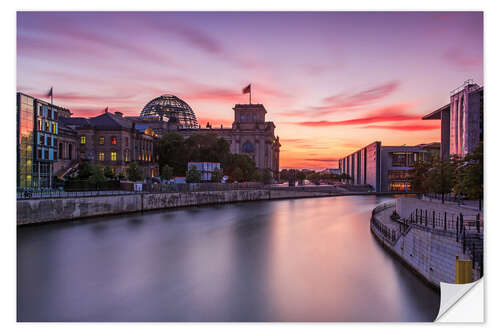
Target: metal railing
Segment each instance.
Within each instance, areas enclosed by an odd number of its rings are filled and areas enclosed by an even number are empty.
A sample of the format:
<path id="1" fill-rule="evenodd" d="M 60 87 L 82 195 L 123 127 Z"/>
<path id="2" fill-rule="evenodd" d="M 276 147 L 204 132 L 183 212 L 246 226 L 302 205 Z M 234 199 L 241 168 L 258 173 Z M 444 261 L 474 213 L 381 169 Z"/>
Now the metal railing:
<path id="1" fill-rule="evenodd" d="M 127 195 L 141 193 L 171 193 L 194 192 L 218 191 L 270 189 L 270 185 L 266 185 L 262 183 L 250 182 L 245 183 L 203 183 L 181 184 L 141 184 L 141 190 L 134 190 L 133 184 L 129 184 L 131 189 L 95 190 L 74 190 L 66 191 L 62 189 L 33 189 L 17 190 L 16 196 L 18 200 L 38 199 L 61 198 L 84 197 L 100 196 L 119 195 Z"/>

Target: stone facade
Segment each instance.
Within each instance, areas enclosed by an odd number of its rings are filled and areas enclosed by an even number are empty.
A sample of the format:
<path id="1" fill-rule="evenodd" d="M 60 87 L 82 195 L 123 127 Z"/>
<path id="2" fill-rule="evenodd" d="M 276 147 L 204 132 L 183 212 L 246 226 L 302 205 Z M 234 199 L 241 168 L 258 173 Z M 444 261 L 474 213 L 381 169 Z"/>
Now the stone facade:
<path id="1" fill-rule="evenodd" d="M 159 175 L 156 144 L 157 135 L 153 130 L 146 126 L 137 125 L 132 121 L 124 118 L 121 113 L 117 112 L 114 114 L 106 112 L 98 116 L 89 118 L 67 118 L 62 121 L 65 126 L 70 128 L 77 132 L 79 159 L 98 163 L 104 167 L 109 167 L 117 174 L 124 173 L 130 162 L 136 162 L 142 170 L 145 177 L 155 177 Z"/>
<path id="2" fill-rule="evenodd" d="M 225 139 L 230 145 L 230 149 L 231 153 L 240 154 L 245 154 L 252 158 L 259 169 L 270 169 L 273 173 L 276 179 L 279 174 L 279 155 L 281 145 L 279 141 L 279 137 L 275 136 L 275 124 L 270 121 L 266 121 L 266 108 L 261 104 L 236 104 L 234 108 L 234 120 L 231 128 L 226 128 L 222 127 L 218 128 L 209 126 L 205 128 L 186 129 L 176 125 L 176 122 L 136 117 L 125 117 L 138 123 L 149 126 L 157 131 L 161 135 L 166 132 L 171 131 L 178 131 L 186 138 L 197 133 L 209 133 L 217 135 Z"/>
<path id="3" fill-rule="evenodd" d="M 375 235 L 385 246 L 434 287 L 439 288 L 440 282 L 455 283 L 456 279 L 456 259 L 472 259 L 478 261 L 482 259 L 482 241 L 483 233 L 481 226 L 481 233 L 473 233 L 474 238 L 468 237 L 469 246 L 465 247 L 461 236 L 457 236 L 454 219 L 459 213 L 469 216 L 475 215 L 477 211 L 453 205 L 435 203 L 412 198 L 400 197 L 396 202 L 382 205 L 374 209 L 371 224 L 371 230 Z M 441 226 L 432 226 L 431 220 L 414 223 L 408 228 L 394 221 L 390 217 L 394 208 L 403 219 L 409 219 L 416 209 L 429 212 L 434 211 L 442 217 L 446 210 L 449 220 L 449 226 L 446 230 Z M 481 277 L 481 264 L 475 264 L 472 276 L 474 281 Z M 481 252 L 481 257 L 476 253 L 475 259 L 473 258 L 470 244 L 472 240 L 476 243 L 475 250 Z"/>

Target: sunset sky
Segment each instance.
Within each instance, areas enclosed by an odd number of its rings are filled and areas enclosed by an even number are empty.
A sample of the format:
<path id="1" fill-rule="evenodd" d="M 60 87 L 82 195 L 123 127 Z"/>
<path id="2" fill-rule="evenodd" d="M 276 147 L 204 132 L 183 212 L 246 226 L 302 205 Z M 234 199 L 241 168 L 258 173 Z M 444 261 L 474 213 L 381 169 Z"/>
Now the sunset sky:
<path id="1" fill-rule="evenodd" d="M 167 93 L 176 95 L 191 105 L 202 127 L 209 121 L 215 126 L 232 126 L 234 103 L 248 103 L 248 95 L 242 95 L 241 88 L 252 83 L 252 102 L 264 104 L 268 112 L 267 119 L 274 122 L 282 144 L 280 167 L 315 168 L 338 167 L 337 159 L 374 141 L 389 145 L 429 143 L 440 140 L 439 121 L 420 120 L 423 115 L 449 102 L 449 92 L 469 79 L 483 85 L 483 16 L 481 12 L 270 12 L 266 13 L 196 12 L 187 13 L 143 12 L 112 13 L 68 12 L 19 12 L 17 16 L 17 90 L 40 98 L 53 86 L 55 104 L 70 108 L 75 116 L 92 116 L 103 112 L 107 105 L 111 111 L 120 111 L 127 115 L 138 115 L 147 102 L 157 96 Z"/>

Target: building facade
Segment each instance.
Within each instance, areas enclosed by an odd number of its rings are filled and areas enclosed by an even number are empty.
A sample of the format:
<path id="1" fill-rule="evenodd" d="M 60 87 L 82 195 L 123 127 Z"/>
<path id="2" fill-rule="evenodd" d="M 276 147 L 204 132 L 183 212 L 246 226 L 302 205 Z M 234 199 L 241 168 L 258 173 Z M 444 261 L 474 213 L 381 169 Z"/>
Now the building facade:
<path id="1" fill-rule="evenodd" d="M 454 155 L 462 158 L 473 151 L 480 141 L 483 141 L 483 88 L 476 84 L 472 80 L 468 80 L 461 86 L 454 90 L 450 94 L 450 103 L 424 116 L 422 119 L 427 120 L 441 120 L 441 158 L 446 159 Z"/>
<path id="2" fill-rule="evenodd" d="M 351 178 L 347 183 L 356 184 L 364 184 L 371 185 L 374 190 L 378 192 L 411 192 L 411 184 L 409 180 L 409 170 L 413 168 L 416 162 L 425 160 L 429 156 L 430 152 L 426 147 L 434 147 L 429 145 L 407 146 L 382 146 L 381 142 L 376 141 L 345 157 L 339 160 L 339 167 L 342 173 L 348 174 Z"/>
<path id="3" fill-rule="evenodd" d="M 17 188 L 48 188 L 53 186 L 54 168 L 54 164 L 59 158 L 59 120 L 70 115 L 69 109 L 58 106 L 19 92 L 16 94 L 17 104 Z"/>
<path id="4" fill-rule="evenodd" d="M 151 128 L 141 125 L 137 125 L 132 121 L 123 117 L 120 112 L 113 113 L 106 112 L 95 117 L 86 118 L 74 117 L 61 119 L 64 126 L 73 130 L 77 133 L 79 160 L 91 162 L 95 162 L 104 167 L 110 167 L 115 174 L 125 173 L 130 162 L 136 162 L 142 170 L 144 177 L 155 177 L 159 176 L 157 150 L 156 143 L 157 135 Z"/>
<path id="5" fill-rule="evenodd" d="M 193 111 L 186 102 L 173 95 L 162 95 L 147 103 L 139 117 L 125 117 L 137 123 L 149 126 L 158 132 L 160 136 L 169 131 L 178 131 L 186 138 L 196 133 L 210 133 L 222 137 L 229 143 L 231 153 L 238 154 L 246 154 L 255 161 L 257 168 L 271 170 L 276 179 L 279 175 L 279 160 L 280 146 L 279 137 L 275 135 L 275 123 L 266 120 L 267 109 L 261 104 L 236 104 L 233 109 L 234 113 L 234 120 L 231 128 L 217 127 L 211 127 L 201 128 L 198 124 Z"/>

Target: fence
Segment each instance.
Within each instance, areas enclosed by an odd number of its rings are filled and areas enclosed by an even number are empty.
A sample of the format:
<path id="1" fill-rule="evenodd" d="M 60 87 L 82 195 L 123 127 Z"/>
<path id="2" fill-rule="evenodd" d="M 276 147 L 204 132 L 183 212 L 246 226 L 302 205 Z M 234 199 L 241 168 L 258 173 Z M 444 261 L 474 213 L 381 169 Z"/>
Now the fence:
<path id="1" fill-rule="evenodd" d="M 453 238 L 458 244 L 460 241 L 463 254 L 467 254 L 471 257 L 473 267 L 479 272 L 479 276 L 483 276 L 483 241 L 484 223 L 479 213 L 475 215 L 464 215 L 461 213 L 442 212 L 437 212 L 433 210 L 415 209 L 408 218 L 401 218 L 398 216 L 391 216 L 391 220 L 399 224 L 399 229 L 394 229 L 389 227 L 384 223 L 380 222 L 375 216 L 378 213 L 394 206 L 394 202 L 380 205 L 373 209 L 371 221 L 372 227 L 387 241 L 394 246 L 401 235 L 405 237 L 412 228 L 417 228 L 429 232 L 436 232 L 443 236 Z"/>
<path id="2" fill-rule="evenodd" d="M 48 189 L 35 189 L 17 190 L 17 200 L 54 198 L 79 197 L 101 196 L 116 195 L 124 195 L 136 193 L 133 189 L 132 182 L 129 189 L 120 189 L 120 182 L 117 187 L 115 183 L 107 189 L 104 185 L 93 189 L 88 186 L 88 190 L 76 190 L 83 188 L 75 186 L 69 187 L 69 190 L 61 190 L 46 188 Z M 167 193 L 190 192 L 217 191 L 243 190 L 260 189 L 270 189 L 270 186 L 255 182 L 249 182 L 245 183 L 231 183 L 223 184 L 219 183 L 175 184 L 142 184 L 142 192 L 149 193 Z"/>

